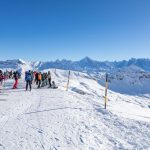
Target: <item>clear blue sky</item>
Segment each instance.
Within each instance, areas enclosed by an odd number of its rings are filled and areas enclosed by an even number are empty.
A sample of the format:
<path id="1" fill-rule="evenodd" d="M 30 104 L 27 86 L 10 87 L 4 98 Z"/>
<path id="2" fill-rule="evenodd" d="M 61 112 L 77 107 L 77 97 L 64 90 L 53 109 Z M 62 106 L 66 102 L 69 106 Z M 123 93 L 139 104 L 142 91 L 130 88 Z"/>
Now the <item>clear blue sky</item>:
<path id="1" fill-rule="evenodd" d="M 150 0 L 1 0 L 0 3 L 0 60 L 19 58 L 27 60 L 43 60 L 45 61 L 65 58 L 67 59 L 78 60 L 86 56 L 90 57 L 97 60 L 117 60 L 128 59 L 132 57 L 139 58 L 145 57 L 146 58 L 150 58 Z"/>

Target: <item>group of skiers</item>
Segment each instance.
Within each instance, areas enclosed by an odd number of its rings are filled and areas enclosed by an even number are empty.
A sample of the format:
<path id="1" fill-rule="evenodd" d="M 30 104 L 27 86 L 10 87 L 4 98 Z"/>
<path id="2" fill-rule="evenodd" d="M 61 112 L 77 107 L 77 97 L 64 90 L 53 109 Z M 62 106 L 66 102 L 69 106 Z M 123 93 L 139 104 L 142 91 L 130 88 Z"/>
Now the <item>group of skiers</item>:
<path id="1" fill-rule="evenodd" d="M 37 88 L 40 88 L 48 85 L 49 88 L 55 88 L 53 89 L 57 88 L 57 87 L 54 81 L 51 82 L 51 72 L 49 71 L 45 73 L 38 72 L 34 72 L 29 70 L 30 71 L 25 72 L 26 89 L 27 90 L 28 90 L 28 86 L 31 92 L 33 81 L 37 86 Z"/>
<path id="2" fill-rule="evenodd" d="M 21 73 L 20 73 L 17 71 L 12 72 L 14 71 L 9 71 L 3 72 L 1 69 L 0 72 L 0 83 L 2 86 L 3 82 L 4 81 L 8 79 L 14 79 L 15 81 L 14 86 L 13 84 L 13 89 L 16 89 L 18 85 L 18 79 L 21 78 Z"/>
<path id="3" fill-rule="evenodd" d="M 13 79 L 14 77 L 14 75 L 16 71 L 12 71 L 11 69 L 11 71 L 7 71 L 7 69 L 4 73 L 1 69 L 0 71 L 0 78 L 9 79 Z M 18 71 L 18 77 L 21 78 L 21 74 L 18 70 L 17 73 Z"/>
<path id="4" fill-rule="evenodd" d="M 52 89 L 58 88 L 53 80 L 52 82 L 51 79 L 51 72 L 49 71 L 45 73 L 38 72 L 29 70 L 30 71 L 26 71 L 25 74 L 26 87 L 26 91 L 27 91 L 29 87 L 30 92 L 32 89 L 32 85 L 34 82 L 37 86 L 37 88 L 42 88 L 40 87 L 48 86 L 50 88 L 54 88 Z M 15 81 L 13 86 L 13 90 L 14 89 L 18 88 L 18 81 L 21 77 L 21 73 L 20 73 L 17 71 L 9 71 L 3 72 L 1 69 L 0 72 L 0 84 L 2 85 L 4 80 L 10 79 L 14 79 Z"/>

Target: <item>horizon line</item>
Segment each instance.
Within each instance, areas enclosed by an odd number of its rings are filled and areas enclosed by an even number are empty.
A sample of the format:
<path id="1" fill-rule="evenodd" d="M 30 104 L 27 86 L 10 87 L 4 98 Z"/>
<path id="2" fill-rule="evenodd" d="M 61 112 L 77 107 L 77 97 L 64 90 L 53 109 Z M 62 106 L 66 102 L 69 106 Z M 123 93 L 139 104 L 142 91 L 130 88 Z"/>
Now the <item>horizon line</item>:
<path id="1" fill-rule="evenodd" d="M 132 57 L 127 59 L 115 60 L 110 60 L 112 61 L 108 60 L 103 60 L 103 61 L 99 59 L 99 60 L 91 58 L 92 57 L 86 56 L 82 58 L 77 60 L 73 60 L 65 58 L 61 58 L 60 60 L 60 58 L 53 60 L 44 60 L 46 61 L 38 60 L 30 60 L 19 58 L 7 59 L 3 60 L 5 59 L 1 60 L 0 61 L 5 61 L 18 60 L 22 61 L 35 62 L 39 61 L 40 62 L 53 62 L 66 60 L 67 61 L 77 62 L 85 59 L 89 59 L 93 61 L 104 62 L 113 62 L 128 61 L 134 59 L 138 60 L 139 59 L 148 59 L 149 61 L 150 59 L 150 58 L 147 57 L 147 58 L 146 57 L 144 58 L 143 57 L 139 58 Z"/>

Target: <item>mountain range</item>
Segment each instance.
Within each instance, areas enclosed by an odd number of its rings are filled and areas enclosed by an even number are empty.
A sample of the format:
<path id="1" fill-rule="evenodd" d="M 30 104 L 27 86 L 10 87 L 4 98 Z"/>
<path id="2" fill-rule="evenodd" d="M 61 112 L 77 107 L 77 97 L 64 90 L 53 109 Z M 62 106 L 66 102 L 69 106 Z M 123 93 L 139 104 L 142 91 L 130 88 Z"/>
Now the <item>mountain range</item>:
<path id="1" fill-rule="evenodd" d="M 121 69 L 127 68 L 132 66 L 136 66 L 131 68 L 136 68 L 136 69 L 147 72 L 150 72 L 150 59 L 147 59 L 143 58 L 139 59 L 131 58 L 130 60 L 114 61 L 97 61 L 92 59 L 88 57 L 86 57 L 78 61 L 74 61 L 63 59 L 64 60 L 49 61 L 45 62 L 39 61 L 35 61 L 31 62 L 25 61 L 21 59 L 9 60 L 4 61 L 0 61 L 0 68 L 3 69 L 21 69 L 25 70 L 27 69 L 40 70 L 40 71 L 51 68 L 62 69 L 66 70 L 70 70 L 86 72 L 110 72 Z"/>

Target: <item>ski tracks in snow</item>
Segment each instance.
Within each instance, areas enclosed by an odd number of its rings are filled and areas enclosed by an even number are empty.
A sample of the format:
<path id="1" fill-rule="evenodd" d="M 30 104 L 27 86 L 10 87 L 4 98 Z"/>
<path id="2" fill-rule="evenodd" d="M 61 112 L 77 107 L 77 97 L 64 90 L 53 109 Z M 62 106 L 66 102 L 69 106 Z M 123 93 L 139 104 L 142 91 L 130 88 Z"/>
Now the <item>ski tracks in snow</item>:
<path id="1" fill-rule="evenodd" d="M 97 150 L 101 149 L 105 150 L 118 149 L 149 149 L 150 133 L 149 134 L 150 124 L 147 122 L 136 121 L 131 119 L 126 119 L 122 117 L 116 115 L 109 111 L 104 110 L 102 103 L 97 101 L 94 96 L 81 95 L 73 92 L 68 92 L 58 89 L 55 90 L 51 89 L 33 89 L 30 93 L 19 89 L 14 91 L 10 90 L 6 99 L 6 101 L 1 101 L 0 110 L 0 150 L 5 150 L 3 149 L 12 150 L 64 150 Z"/>

